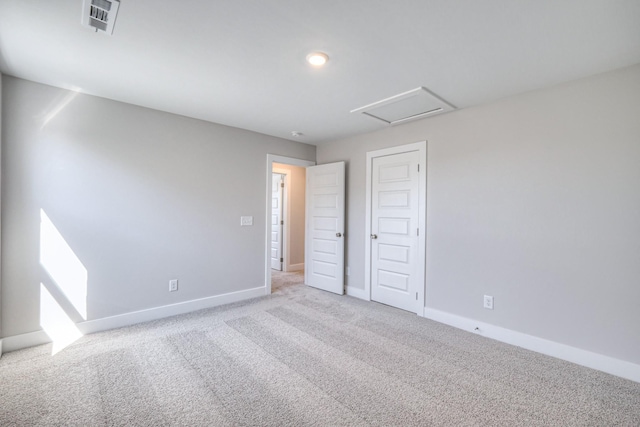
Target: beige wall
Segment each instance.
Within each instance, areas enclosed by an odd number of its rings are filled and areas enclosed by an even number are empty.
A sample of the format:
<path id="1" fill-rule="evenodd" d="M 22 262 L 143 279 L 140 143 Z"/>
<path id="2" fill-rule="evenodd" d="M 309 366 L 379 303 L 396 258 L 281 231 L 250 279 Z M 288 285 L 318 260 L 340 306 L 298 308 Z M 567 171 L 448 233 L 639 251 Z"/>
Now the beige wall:
<path id="1" fill-rule="evenodd" d="M 285 164 L 273 163 L 274 171 L 286 171 L 289 173 L 290 195 L 288 202 L 290 211 L 289 222 L 289 240 L 287 246 L 288 265 L 298 270 L 304 263 L 304 247 L 305 225 L 305 200 L 306 168 Z"/>
<path id="2" fill-rule="evenodd" d="M 424 140 L 428 140 L 427 193 L 426 303 L 427 307 L 635 363 L 640 363 L 640 189 L 640 65 L 517 96 L 475 108 L 470 108 L 318 146 L 317 162 L 347 161 L 347 264 L 350 268 L 348 286 L 364 289 L 365 152 Z M 495 297 L 495 310 L 486 310 L 481 306 L 484 293 Z"/>
<path id="3" fill-rule="evenodd" d="M 53 291 L 58 287 L 55 281 L 39 262 L 41 209 L 45 212 L 87 272 L 86 301 L 89 321 L 112 316 L 261 287 L 265 284 L 265 182 L 267 153 L 275 153 L 299 159 L 315 160 L 315 147 L 251 132 L 86 95 L 76 95 L 65 90 L 4 76 L 2 83 L 3 116 L 2 219 L 2 333 L 4 337 L 40 330 L 40 282 Z M 244 215 L 254 216 L 254 226 L 241 227 L 239 218 Z M 178 278 L 179 292 L 168 292 L 168 280 Z M 71 320 L 81 321 L 79 314 L 70 309 Z"/>

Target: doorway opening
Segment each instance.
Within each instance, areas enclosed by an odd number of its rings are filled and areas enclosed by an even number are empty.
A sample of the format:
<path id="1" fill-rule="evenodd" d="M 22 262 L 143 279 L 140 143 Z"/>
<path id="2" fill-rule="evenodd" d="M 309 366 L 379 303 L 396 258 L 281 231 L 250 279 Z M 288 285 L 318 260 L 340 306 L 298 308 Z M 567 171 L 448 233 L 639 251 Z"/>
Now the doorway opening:
<path id="1" fill-rule="evenodd" d="M 267 159 L 267 183 L 265 267 L 265 294 L 271 294 L 276 289 L 304 282 L 305 219 L 305 205 L 306 167 L 315 165 L 315 162 L 268 154 Z"/>

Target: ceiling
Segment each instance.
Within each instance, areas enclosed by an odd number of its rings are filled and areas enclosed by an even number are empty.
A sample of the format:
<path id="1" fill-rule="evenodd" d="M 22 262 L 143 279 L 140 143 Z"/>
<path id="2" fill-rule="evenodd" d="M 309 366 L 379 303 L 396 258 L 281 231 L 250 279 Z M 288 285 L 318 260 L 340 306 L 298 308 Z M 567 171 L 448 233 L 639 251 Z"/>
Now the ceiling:
<path id="1" fill-rule="evenodd" d="M 640 62 L 640 0 L 315 0 L 122 0 L 113 36 L 96 33 L 81 25 L 82 0 L 0 0 L 0 71 L 13 76 L 138 105 L 316 145 L 323 142 L 384 128 L 386 124 L 349 110 L 422 86 L 427 88 L 456 107 L 463 108 Z M 304 62 L 307 53 L 320 50 L 331 58 L 324 68 L 316 69 Z M 303 132 L 303 137 L 293 138 L 291 131 Z"/>

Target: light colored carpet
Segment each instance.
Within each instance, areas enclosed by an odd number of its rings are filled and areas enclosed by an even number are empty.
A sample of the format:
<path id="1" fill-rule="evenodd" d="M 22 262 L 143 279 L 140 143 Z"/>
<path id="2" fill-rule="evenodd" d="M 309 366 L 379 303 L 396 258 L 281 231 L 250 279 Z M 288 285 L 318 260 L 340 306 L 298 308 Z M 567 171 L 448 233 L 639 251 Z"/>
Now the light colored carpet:
<path id="1" fill-rule="evenodd" d="M 304 271 L 288 272 L 284 272 L 275 270 L 271 270 L 272 274 L 272 293 L 275 293 L 284 288 L 296 285 L 300 285 L 304 283 Z"/>
<path id="2" fill-rule="evenodd" d="M 370 425 L 393 426 L 538 426 L 640 426 L 640 384 L 504 344 L 433 322 L 383 305 L 338 296 L 299 285 L 300 273 L 274 279 L 276 292 L 270 296 L 85 337 L 53 357 L 50 344 L 7 354 L 0 359 L 0 426 L 50 426 L 55 425 L 100 426 L 132 425 L 149 426 L 363 426 Z"/>

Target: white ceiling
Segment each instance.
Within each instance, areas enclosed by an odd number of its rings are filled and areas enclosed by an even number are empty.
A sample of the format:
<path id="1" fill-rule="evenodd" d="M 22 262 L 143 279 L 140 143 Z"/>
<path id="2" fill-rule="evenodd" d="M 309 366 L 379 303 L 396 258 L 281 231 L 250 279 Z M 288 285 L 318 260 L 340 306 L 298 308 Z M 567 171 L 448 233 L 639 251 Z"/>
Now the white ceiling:
<path id="1" fill-rule="evenodd" d="M 0 0 L 0 69 L 3 73 L 55 86 L 75 89 L 89 94 L 313 144 L 383 128 L 385 124 L 360 114 L 349 114 L 351 110 L 423 85 L 459 109 L 640 62 L 640 0 L 171 0 L 122 0 L 113 36 L 96 33 L 80 25 L 82 0 Z M 323 69 L 315 69 L 305 63 L 305 56 L 314 49 L 326 52 L 331 59 Z M 302 131 L 306 136 L 294 139 L 290 131 Z"/>

